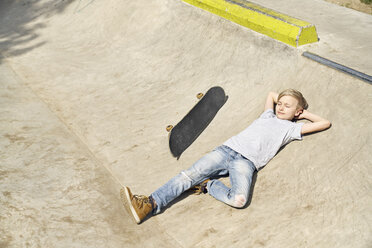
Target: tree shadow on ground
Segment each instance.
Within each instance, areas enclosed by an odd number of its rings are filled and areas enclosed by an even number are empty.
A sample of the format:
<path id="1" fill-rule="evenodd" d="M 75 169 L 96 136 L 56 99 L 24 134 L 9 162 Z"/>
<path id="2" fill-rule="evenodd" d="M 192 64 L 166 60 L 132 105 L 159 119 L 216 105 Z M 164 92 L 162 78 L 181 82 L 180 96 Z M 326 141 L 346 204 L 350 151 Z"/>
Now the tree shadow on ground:
<path id="1" fill-rule="evenodd" d="M 2 56 L 0 56 L 0 64 L 3 60 L 3 57 L 8 58 L 18 56 L 26 53 L 45 44 L 47 42 L 40 39 L 40 31 L 47 25 L 45 20 L 51 16 L 63 13 L 69 5 L 75 2 L 78 3 L 82 0 L 56 0 L 52 1 L 36 0 L 22 0 L 18 1 L 10 0 L 2 0 L 0 3 L 0 52 Z"/>

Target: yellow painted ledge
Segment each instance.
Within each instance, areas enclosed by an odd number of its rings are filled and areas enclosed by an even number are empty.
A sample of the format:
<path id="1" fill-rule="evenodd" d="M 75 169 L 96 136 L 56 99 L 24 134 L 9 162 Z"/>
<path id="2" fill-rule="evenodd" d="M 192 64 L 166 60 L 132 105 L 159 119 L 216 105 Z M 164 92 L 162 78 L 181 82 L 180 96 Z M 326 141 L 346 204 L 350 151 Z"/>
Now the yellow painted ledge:
<path id="1" fill-rule="evenodd" d="M 245 0 L 181 0 L 185 2 L 203 9 L 227 19 L 258 32 L 295 47 L 310 43 L 317 42 L 318 38 L 315 26 L 309 23 L 274 11 Z"/>

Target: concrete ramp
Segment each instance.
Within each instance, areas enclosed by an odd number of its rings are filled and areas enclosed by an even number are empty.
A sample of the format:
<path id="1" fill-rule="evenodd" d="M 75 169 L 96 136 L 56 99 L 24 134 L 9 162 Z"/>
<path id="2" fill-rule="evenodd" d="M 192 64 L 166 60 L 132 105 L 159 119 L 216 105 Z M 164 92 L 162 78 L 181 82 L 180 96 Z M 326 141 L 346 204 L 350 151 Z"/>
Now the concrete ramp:
<path id="1" fill-rule="evenodd" d="M 178 1 L 154 0 L 129 1 L 125 0 L 82 1 L 1 1 L 0 6 L 0 171 L 0 247 L 358 247 L 363 248 L 372 243 L 371 148 L 371 85 L 347 75 L 311 61 L 301 55 L 302 51 L 271 39 L 216 16 Z M 199 158 L 247 126 L 262 113 L 266 95 L 270 91 L 279 91 L 293 87 L 303 92 L 309 103 L 309 110 L 331 120 L 334 125 L 329 130 L 305 137 L 303 141 L 290 143 L 258 174 L 249 206 L 240 210 L 229 207 L 208 196 L 184 195 L 161 214 L 147 220 L 140 225 L 134 224 L 120 203 L 119 190 L 122 185 L 129 185 L 135 193 L 149 194 L 179 172 L 187 168 Z M 166 125 L 177 123 L 197 101 L 195 95 L 216 85 L 223 87 L 229 99 L 208 127 L 178 161 L 169 153 Z M 327 52 L 321 36 L 325 29 L 320 28 L 320 42 L 308 48 Z M 355 14 L 356 18 L 369 22 L 372 16 Z M 371 47 L 365 50 L 367 74 Z"/>

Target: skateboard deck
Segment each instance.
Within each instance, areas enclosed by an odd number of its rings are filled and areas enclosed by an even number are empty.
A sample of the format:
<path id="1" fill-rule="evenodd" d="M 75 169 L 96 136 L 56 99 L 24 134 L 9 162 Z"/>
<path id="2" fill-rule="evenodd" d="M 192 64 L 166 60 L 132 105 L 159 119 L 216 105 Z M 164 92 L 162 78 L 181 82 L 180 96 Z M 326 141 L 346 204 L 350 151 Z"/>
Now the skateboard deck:
<path id="1" fill-rule="evenodd" d="M 226 96 L 224 90 L 218 86 L 210 88 L 203 97 L 200 92 L 197 97 L 201 98 L 197 104 L 193 107 L 177 125 L 173 127 L 170 125 L 166 128 L 169 132 L 169 145 L 172 155 L 178 159 L 181 155 L 197 138 L 200 135 L 213 119 L 217 113 L 227 100 L 229 96 Z"/>

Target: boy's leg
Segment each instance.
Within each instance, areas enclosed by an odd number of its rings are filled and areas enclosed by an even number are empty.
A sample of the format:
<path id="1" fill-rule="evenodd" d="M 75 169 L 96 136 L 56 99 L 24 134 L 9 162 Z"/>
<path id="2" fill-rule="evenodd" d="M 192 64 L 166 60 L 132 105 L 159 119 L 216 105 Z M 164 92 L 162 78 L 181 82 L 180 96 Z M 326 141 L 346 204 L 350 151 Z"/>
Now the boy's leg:
<path id="1" fill-rule="evenodd" d="M 235 159 L 229 163 L 228 168 L 231 186 L 231 188 L 228 187 L 219 180 L 213 180 L 209 181 L 207 186 L 209 194 L 215 198 L 229 205 L 237 208 L 241 208 L 245 206 L 247 202 L 249 194 L 252 181 L 253 175 L 256 169 L 252 162 L 246 159 L 239 154 L 238 153 Z"/>
<path id="2" fill-rule="evenodd" d="M 161 210 L 163 208 L 179 196 L 185 191 L 191 187 L 202 182 L 206 179 L 214 175 L 221 174 L 221 171 L 225 170 L 225 164 L 228 159 L 229 155 L 222 147 L 218 147 L 213 151 L 209 153 L 200 159 L 188 169 L 180 173 L 158 189 L 149 196 L 156 202 L 156 206 L 153 212 L 155 214 L 159 213 Z"/>

